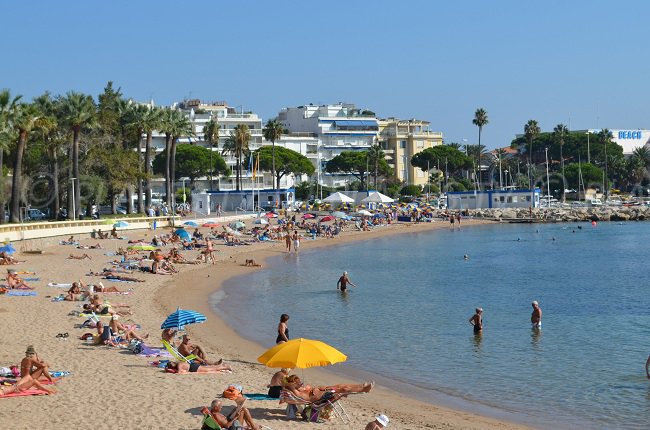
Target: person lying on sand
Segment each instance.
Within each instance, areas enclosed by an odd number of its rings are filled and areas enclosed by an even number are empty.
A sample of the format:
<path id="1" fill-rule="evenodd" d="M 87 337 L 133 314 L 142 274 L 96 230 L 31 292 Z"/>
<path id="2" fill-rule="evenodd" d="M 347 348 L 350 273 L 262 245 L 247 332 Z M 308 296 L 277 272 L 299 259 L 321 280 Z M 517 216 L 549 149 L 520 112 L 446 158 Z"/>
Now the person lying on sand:
<path id="1" fill-rule="evenodd" d="M 178 347 L 178 351 L 185 357 L 192 355 L 196 356 L 197 360 L 200 364 L 211 365 L 219 365 L 223 363 L 223 359 L 218 360 L 217 362 L 209 362 L 204 351 L 200 346 L 192 344 L 191 340 L 189 335 L 185 334 L 182 338 L 182 340 Z"/>
<path id="2" fill-rule="evenodd" d="M 45 361 L 41 360 L 36 353 L 35 348 L 31 345 L 26 348 L 25 356 L 21 362 L 21 377 L 30 376 L 35 380 L 43 379 L 47 380 L 51 383 L 55 383 L 55 381 L 50 375 L 48 365 Z"/>
<path id="3" fill-rule="evenodd" d="M 362 384 L 341 384 L 329 386 L 324 386 L 314 387 L 307 385 L 303 385 L 300 379 L 297 375 L 292 375 L 287 378 L 287 383 L 285 384 L 285 388 L 298 397 L 309 402 L 314 402 L 319 400 L 325 396 L 326 398 L 331 397 L 334 393 L 338 396 L 344 396 L 349 394 L 362 393 L 367 393 L 371 391 L 374 386 L 374 382 L 366 382 Z"/>
<path id="4" fill-rule="evenodd" d="M 103 247 L 98 243 L 94 245 L 79 245 L 75 248 L 80 249 L 103 249 Z"/>
<path id="5" fill-rule="evenodd" d="M 243 428 L 241 424 L 246 423 L 249 429 L 259 430 L 260 426 L 255 423 L 248 409 L 243 406 L 245 399 L 237 404 L 232 410 L 228 411 L 226 416 L 222 412 L 222 403 L 218 398 L 212 401 L 210 409 L 206 408 L 201 409 L 204 415 L 210 415 L 218 424 L 222 429 Z"/>
<path id="6" fill-rule="evenodd" d="M 48 394 L 52 394 L 56 393 L 56 390 L 49 388 L 47 388 L 41 384 L 36 380 L 29 375 L 23 377 L 14 384 L 9 386 L 0 385 L 0 397 L 13 393 L 18 393 L 26 391 L 32 388 L 36 388 L 46 392 Z"/>
<path id="7" fill-rule="evenodd" d="M 67 258 L 67 259 L 82 260 L 87 259 L 92 260 L 92 258 L 86 253 L 85 253 L 80 256 L 76 256 L 72 254 L 70 254 Z"/>
<path id="8" fill-rule="evenodd" d="M 166 369 L 175 370 L 178 374 L 195 373 L 221 373 L 227 371 L 232 371 L 232 369 L 229 365 L 225 364 L 215 365 L 203 365 L 196 362 L 189 363 L 183 362 L 173 362 L 171 361 L 167 364 Z"/>
<path id="9" fill-rule="evenodd" d="M 9 289 L 34 289 L 26 283 L 17 275 L 15 270 L 9 269 L 6 280 L 8 285 Z"/>

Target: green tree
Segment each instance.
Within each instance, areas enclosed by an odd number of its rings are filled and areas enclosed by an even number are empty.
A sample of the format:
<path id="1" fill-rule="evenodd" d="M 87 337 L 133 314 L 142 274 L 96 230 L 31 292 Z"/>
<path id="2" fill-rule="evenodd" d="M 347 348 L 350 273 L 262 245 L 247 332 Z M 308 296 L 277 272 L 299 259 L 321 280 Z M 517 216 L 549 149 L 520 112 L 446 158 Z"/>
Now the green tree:
<path id="1" fill-rule="evenodd" d="M 422 188 L 418 185 L 405 185 L 400 191 L 400 195 L 405 196 L 411 196 L 418 197 L 420 196 L 422 192 Z"/>
<path id="2" fill-rule="evenodd" d="M 382 161 L 387 164 L 384 168 L 386 176 L 392 174 L 392 170 L 388 165 L 385 159 L 385 154 L 380 144 L 374 144 L 367 152 L 369 161 L 369 165 L 373 167 L 374 187 L 375 191 L 377 188 L 377 184 L 378 176 L 380 176 L 380 169 L 379 167 Z"/>
<path id="3" fill-rule="evenodd" d="M 478 108 L 475 112 L 474 117 L 472 123 L 478 127 L 478 147 L 481 148 L 481 139 L 482 131 L 483 127 L 489 123 L 487 112 L 482 108 Z M 481 155 L 482 155 L 481 151 L 478 151 L 478 161 L 477 165 L 479 170 L 479 179 L 478 177 L 479 188 L 480 190 L 481 174 Z"/>
<path id="4" fill-rule="evenodd" d="M 91 96 L 76 92 L 70 90 L 62 100 L 61 109 L 61 117 L 64 123 L 71 131 L 73 136 L 72 145 L 72 170 L 70 179 L 74 184 L 74 200 L 75 204 L 72 208 L 69 197 L 68 212 L 68 218 L 74 213 L 78 218 L 81 214 L 80 209 L 80 182 L 79 159 L 79 142 L 82 129 L 93 125 L 95 121 L 96 111 L 95 104 Z M 72 190 L 67 195 L 71 196 Z"/>
<path id="5" fill-rule="evenodd" d="M 368 151 L 344 151 L 327 162 L 325 170 L 330 173 L 345 173 L 357 177 L 360 181 L 361 189 L 366 188 L 366 177 L 368 173 L 369 165 L 369 156 Z M 377 159 L 378 170 L 378 174 L 385 175 L 389 174 L 391 170 L 385 159 Z"/>
<path id="6" fill-rule="evenodd" d="M 224 159 L 220 155 L 216 154 L 212 158 L 209 149 L 199 146 L 188 144 L 181 144 L 177 147 L 175 163 L 176 163 L 175 170 L 179 177 L 189 177 L 192 189 L 197 178 L 208 176 L 212 172 L 219 174 L 229 175 L 230 171 Z M 153 171 L 157 174 L 164 174 L 167 163 L 166 153 L 162 152 L 153 159 Z"/>
<path id="7" fill-rule="evenodd" d="M 11 114 L 9 121 L 17 133 L 18 137 L 15 149 L 10 206 L 9 222 L 16 223 L 20 222 L 20 203 L 22 191 L 22 164 L 28 137 L 32 130 L 37 124 L 40 114 L 35 105 L 21 103 L 16 105 Z"/>
<path id="8" fill-rule="evenodd" d="M 4 161 L 4 153 L 8 150 L 10 146 L 16 139 L 15 132 L 10 123 L 10 118 L 21 100 L 22 96 L 18 96 L 12 97 L 10 91 L 5 89 L 0 91 L 0 224 L 4 224 L 5 220 L 4 211 L 6 199 Z"/>
<path id="9" fill-rule="evenodd" d="M 275 142 L 280 139 L 282 135 L 285 131 L 284 128 L 280 122 L 274 119 L 267 122 L 263 130 L 263 134 L 265 139 L 272 142 L 272 177 L 276 180 L 275 148 Z M 277 182 L 272 186 L 276 189 L 279 188 L 279 177 L 277 177 Z"/>
<path id="10" fill-rule="evenodd" d="M 441 170 L 447 170 L 444 175 L 449 176 L 455 174 L 459 169 L 469 168 L 472 164 L 472 160 L 457 148 L 449 145 L 439 145 L 431 148 L 427 148 L 411 157 L 411 164 L 423 170 L 435 167 Z"/>
<path id="11" fill-rule="evenodd" d="M 603 170 L 593 164 L 587 163 L 574 163 L 567 166 L 565 170 L 566 174 L 566 179 L 570 187 L 576 189 L 580 189 L 580 185 L 581 181 L 586 187 L 598 187 L 602 184 Z M 580 173 L 582 176 L 582 182 L 580 179 Z"/>
<path id="12" fill-rule="evenodd" d="M 59 164 L 58 153 L 62 147 L 66 144 L 67 137 L 67 133 L 60 128 L 57 116 L 58 109 L 58 105 L 47 92 L 42 95 L 34 99 L 34 103 L 41 115 L 38 126 L 35 130 L 38 144 L 42 145 L 47 156 L 48 162 L 47 164 L 49 177 L 48 185 L 50 197 L 49 200 L 50 213 L 52 218 L 56 218 L 60 210 L 59 187 Z"/>
<path id="13" fill-rule="evenodd" d="M 208 143 L 211 156 L 212 157 L 213 148 L 216 146 L 218 147 L 219 139 L 220 124 L 211 117 L 210 119 L 203 128 L 204 140 Z M 212 192 L 213 186 L 213 176 L 214 172 L 210 171 L 210 182 L 209 187 Z M 210 165 L 213 165 L 211 160 Z"/>
<path id="14" fill-rule="evenodd" d="M 529 171 L 532 171 L 533 165 L 533 161 L 532 157 L 533 151 L 533 143 L 535 139 L 540 133 L 540 128 L 536 120 L 531 119 L 525 124 L 524 129 L 524 134 L 528 143 L 529 163 Z M 529 172 L 529 186 L 532 191 L 533 188 L 533 175 Z"/>
<path id="15" fill-rule="evenodd" d="M 90 150 L 88 156 L 88 167 L 104 180 L 105 187 L 111 203 L 111 209 L 113 214 L 117 214 L 117 197 L 128 185 L 132 183 L 133 178 L 138 176 L 140 169 L 140 164 L 138 155 L 135 151 L 121 147 L 99 146 L 93 146 Z"/>
<path id="16" fill-rule="evenodd" d="M 145 135 L 144 166 L 144 173 L 145 181 L 144 186 L 145 202 L 144 206 L 150 207 L 152 199 L 151 176 L 151 157 L 152 151 L 151 142 L 152 144 L 153 131 L 159 128 L 160 126 L 162 115 L 160 109 L 154 107 L 146 106 L 141 115 L 139 115 L 139 127 Z M 144 213 L 144 207 L 143 207 L 138 210 Z"/>
<path id="17" fill-rule="evenodd" d="M 187 115 L 179 111 L 174 110 L 172 116 L 172 139 L 171 144 L 170 157 L 168 160 L 170 176 L 170 193 L 172 196 L 172 207 L 175 208 L 175 196 L 173 192 L 173 187 L 176 181 L 176 157 L 178 141 L 181 137 L 190 137 L 194 135 L 191 123 Z"/>
<path id="18" fill-rule="evenodd" d="M 236 159 L 236 166 L 237 170 L 236 177 L 236 190 L 241 190 L 241 172 L 242 160 L 249 152 L 249 144 L 251 136 L 248 126 L 245 124 L 238 124 L 230 134 L 224 145 L 222 153 L 223 154 L 231 153 Z"/>
<path id="19" fill-rule="evenodd" d="M 297 177 L 304 175 L 313 175 L 315 168 L 309 159 L 299 153 L 283 147 L 271 148 L 273 147 L 264 146 L 254 152 L 259 158 L 259 168 L 265 170 L 271 170 L 274 166 L 274 161 L 276 169 L 273 183 L 277 184 L 276 188 L 279 188 L 281 178 L 286 175 L 293 174 Z"/>

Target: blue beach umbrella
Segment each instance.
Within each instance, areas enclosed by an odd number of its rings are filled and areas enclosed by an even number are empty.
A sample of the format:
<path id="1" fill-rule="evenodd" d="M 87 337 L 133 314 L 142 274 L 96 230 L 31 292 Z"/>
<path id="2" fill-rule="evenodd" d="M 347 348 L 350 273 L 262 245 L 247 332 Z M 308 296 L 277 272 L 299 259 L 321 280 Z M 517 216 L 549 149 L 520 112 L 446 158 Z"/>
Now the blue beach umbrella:
<path id="1" fill-rule="evenodd" d="M 195 221 L 186 221 L 184 224 L 184 225 L 192 227 L 197 227 L 199 226 L 197 222 Z"/>
<path id="2" fill-rule="evenodd" d="M 130 224 L 128 222 L 124 221 L 119 221 L 115 223 L 114 222 L 113 227 L 119 228 L 126 227 Z"/>
<path id="3" fill-rule="evenodd" d="M 0 247 L 0 252 L 4 252 L 8 254 L 12 254 L 16 252 L 16 250 L 10 243 L 6 245 Z"/>
<path id="4" fill-rule="evenodd" d="M 373 218 L 386 218 L 384 214 L 380 213 L 375 213 L 373 216 Z"/>
<path id="5" fill-rule="evenodd" d="M 189 233 L 185 230 L 181 228 L 180 228 L 175 231 L 175 234 L 183 240 L 190 241 L 191 239 L 191 237 Z"/>
<path id="6" fill-rule="evenodd" d="M 345 218 L 347 216 L 344 212 L 340 211 L 335 211 L 330 214 L 336 218 Z"/>
<path id="7" fill-rule="evenodd" d="M 245 227 L 245 223 L 244 223 L 241 221 L 235 221 L 237 222 L 230 223 L 229 226 L 234 229 L 246 228 Z"/>
<path id="8" fill-rule="evenodd" d="M 178 310 L 168 316 L 161 326 L 161 329 L 175 328 L 179 330 L 183 329 L 185 325 L 193 324 L 198 323 L 202 323 L 208 319 L 202 314 L 195 311 L 189 310 L 185 310 L 178 308 L 176 309 Z"/>

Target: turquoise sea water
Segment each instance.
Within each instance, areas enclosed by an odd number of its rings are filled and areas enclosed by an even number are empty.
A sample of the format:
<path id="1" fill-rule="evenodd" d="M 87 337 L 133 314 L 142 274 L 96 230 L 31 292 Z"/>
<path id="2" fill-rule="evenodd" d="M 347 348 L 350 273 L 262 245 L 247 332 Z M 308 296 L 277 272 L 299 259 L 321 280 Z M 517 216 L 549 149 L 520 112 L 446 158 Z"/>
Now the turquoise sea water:
<path id="1" fill-rule="evenodd" d="M 488 407 L 542 428 L 647 429 L 650 425 L 650 382 L 645 378 L 644 365 L 650 351 L 650 274 L 647 263 L 650 240 L 650 223 L 601 223 L 595 227 L 586 223 L 541 225 L 491 225 L 399 235 L 280 256 L 269 261 L 268 268 L 230 281 L 215 306 L 243 336 L 272 347 L 280 314 L 289 313 L 290 337 L 316 338 L 329 343 L 349 355 L 346 365 L 424 388 L 434 398 L 441 395 L 460 400 L 470 411 Z M 477 305 L 484 309 L 484 334 L 479 337 L 474 336 L 468 321 Z M 543 329 L 537 333 L 530 329 L 531 300 L 538 300 L 543 310 Z M 357 286 L 344 296 L 334 289 L 339 275 L 346 269 Z"/>

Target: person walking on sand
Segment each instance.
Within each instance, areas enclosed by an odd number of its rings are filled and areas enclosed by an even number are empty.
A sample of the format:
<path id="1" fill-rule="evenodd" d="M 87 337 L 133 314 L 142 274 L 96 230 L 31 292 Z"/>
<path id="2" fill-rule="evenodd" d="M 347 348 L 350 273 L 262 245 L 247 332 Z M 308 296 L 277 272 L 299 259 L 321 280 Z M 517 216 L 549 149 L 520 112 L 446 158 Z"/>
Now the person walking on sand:
<path id="1" fill-rule="evenodd" d="M 280 322 L 277 329 L 278 334 L 276 338 L 276 344 L 287 342 L 289 339 L 289 331 L 287 323 L 289 319 L 289 314 L 282 314 L 280 318 Z"/>
<path id="2" fill-rule="evenodd" d="M 345 270 L 342 275 L 339 279 L 337 283 L 337 290 L 339 290 L 342 292 L 346 292 L 347 289 L 347 285 L 350 285 L 354 287 L 358 287 L 349 279 L 347 270 L 346 272 Z"/>
<path id="3" fill-rule="evenodd" d="M 533 301 L 532 304 L 533 310 L 531 315 L 531 319 L 532 329 L 538 330 L 541 329 L 542 321 L 542 311 L 537 301 Z"/>
<path id="4" fill-rule="evenodd" d="M 293 236 L 293 242 L 294 250 L 297 254 L 298 253 L 300 244 L 300 235 L 299 235 L 297 230 L 295 230 Z"/>
<path id="5" fill-rule="evenodd" d="M 474 334 L 480 334 L 482 331 L 482 317 L 483 309 L 479 307 L 475 309 L 475 313 L 469 320 L 469 322 L 473 327 Z"/>
<path id="6" fill-rule="evenodd" d="M 377 416 L 376 415 L 375 419 L 367 424 L 364 430 L 380 430 L 386 427 L 388 427 L 387 426 L 389 422 L 389 418 L 385 415 L 381 414 Z"/>

